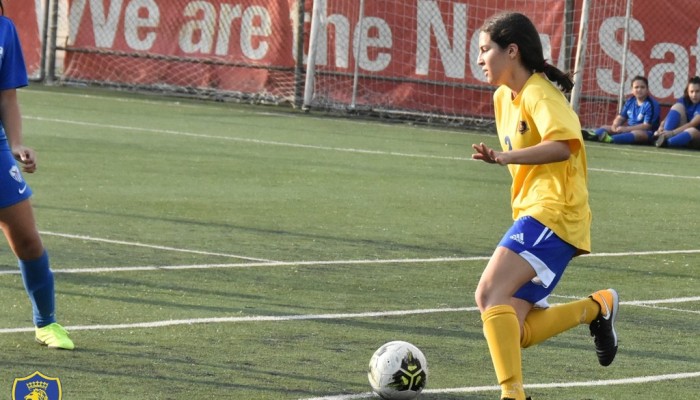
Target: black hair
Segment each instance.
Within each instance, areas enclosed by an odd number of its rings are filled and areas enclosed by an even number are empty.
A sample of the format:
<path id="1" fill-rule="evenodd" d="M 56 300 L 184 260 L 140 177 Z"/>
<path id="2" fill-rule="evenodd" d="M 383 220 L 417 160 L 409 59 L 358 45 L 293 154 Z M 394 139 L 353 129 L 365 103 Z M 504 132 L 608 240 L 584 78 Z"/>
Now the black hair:
<path id="1" fill-rule="evenodd" d="M 683 96 L 686 103 L 687 104 L 692 104 L 688 91 L 688 87 L 692 84 L 693 85 L 700 85 L 700 77 L 696 76 L 689 78 L 688 83 L 684 89 L 684 93 Z"/>
<path id="2" fill-rule="evenodd" d="M 4 7 L 2 3 L 2 0 L 0 0 L 0 15 L 4 15 Z"/>
<path id="3" fill-rule="evenodd" d="M 511 44 L 517 44 L 521 56 L 521 60 L 524 66 L 531 71 L 544 73 L 550 81 L 556 82 L 564 92 L 570 92 L 574 85 L 570 74 L 563 72 L 556 67 L 546 62 L 544 58 L 542 44 L 537 29 L 529 18 L 523 14 L 515 12 L 504 12 L 491 17 L 484 22 L 481 31 L 490 35 L 491 40 L 504 49 Z"/>
<path id="4" fill-rule="evenodd" d="M 649 86 L 648 79 L 645 77 L 640 75 L 636 75 L 638 76 L 633 77 L 630 83 L 633 85 L 635 81 L 640 81 L 644 82 L 647 87 Z"/>

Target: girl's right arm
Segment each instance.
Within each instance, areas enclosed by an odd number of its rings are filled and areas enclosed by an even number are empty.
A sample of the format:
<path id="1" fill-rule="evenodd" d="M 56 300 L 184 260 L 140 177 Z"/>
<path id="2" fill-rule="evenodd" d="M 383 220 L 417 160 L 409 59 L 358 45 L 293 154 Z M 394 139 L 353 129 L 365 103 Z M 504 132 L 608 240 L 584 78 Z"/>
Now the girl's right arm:
<path id="1" fill-rule="evenodd" d="M 2 122 L 9 145 L 15 158 L 21 165 L 23 172 L 33 173 L 36 169 L 36 158 L 34 150 L 23 145 L 22 122 L 19 104 L 17 97 L 17 89 L 8 89 L 0 91 L 0 119 Z"/>

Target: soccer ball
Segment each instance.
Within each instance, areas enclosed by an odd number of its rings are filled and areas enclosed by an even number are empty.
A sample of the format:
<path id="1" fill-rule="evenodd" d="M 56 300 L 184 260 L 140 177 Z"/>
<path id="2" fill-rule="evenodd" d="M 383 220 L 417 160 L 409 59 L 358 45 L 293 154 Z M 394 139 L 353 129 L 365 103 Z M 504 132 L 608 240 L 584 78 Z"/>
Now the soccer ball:
<path id="1" fill-rule="evenodd" d="M 410 343 L 403 341 L 391 341 L 381 346 L 373 355 L 369 363 L 368 378 L 373 391 L 383 399 L 392 400 L 410 400 L 416 398 L 426 386 L 428 375 L 428 366 L 426 358 L 420 349 Z"/>

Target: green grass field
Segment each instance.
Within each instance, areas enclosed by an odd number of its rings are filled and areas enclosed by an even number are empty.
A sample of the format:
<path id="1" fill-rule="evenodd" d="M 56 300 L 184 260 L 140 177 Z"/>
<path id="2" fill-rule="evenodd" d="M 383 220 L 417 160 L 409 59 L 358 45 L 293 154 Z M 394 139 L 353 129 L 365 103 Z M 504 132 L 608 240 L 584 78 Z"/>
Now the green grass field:
<path id="1" fill-rule="evenodd" d="M 39 172 L 26 176 L 34 191 L 33 205 L 56 275 L 58 316 L 78 346 L 74 352 L 51 351 L 34 343 L 30 308 L 14 258 L 5 243 L 0 254 L 0 346 L 0 399 L 11 399 L 13 382 L 36 371 L 61 380 L 64 399 L 319 399 L 339 400 L 371 398 L 365 369 L 374 350 L 388 340 L 407 340 L 421 348 L 430 362 L 429 384 L 421 399 L 496 399 L 499 394 L 472 293 L 489 255 L 511 222 L 507 169 L 470 160 L 472 142 L 497 143 L 494 134 L 330 118 L 277 108 L 201 102 L 100 91 L 36 86 L 21 91 L 26 143 L 39 151 Z M 593 254 L 574 260 L 551 302 L 563 302 L 614 286 L 623 300 L 619 320 L 620 350 L 613 366 L 599 367 L 586 325 L 523 352 L 527 392 L 536 400 L 572 399 L 619 400 L 696 398 L 700 388 L 700 239 L 700 152 L 595 144 L 587 145 L 593 225 Z"/>

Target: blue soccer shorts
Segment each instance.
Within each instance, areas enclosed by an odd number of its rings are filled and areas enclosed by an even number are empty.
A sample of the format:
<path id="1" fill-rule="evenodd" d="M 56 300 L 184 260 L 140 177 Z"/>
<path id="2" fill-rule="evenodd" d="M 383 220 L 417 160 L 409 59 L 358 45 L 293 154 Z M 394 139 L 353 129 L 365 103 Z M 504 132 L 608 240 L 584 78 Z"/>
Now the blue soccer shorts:
<path id="1" fill-rule="evenodd" d="M 547 298 L 552 292 L 563 274 L 568 264 L 575 255 L 577 250 L 574 246 L 562 240 L 550 229 L 532 217 L 526 216 L 516 220 L 500 241 L 499 245 L 508 248 L 523 257 L 532 267 L 535 271 L 537 276 L 517 290 L 513 297 L 525 300 L 543 308 L 548 307 Z"/>
<path id="2" fill-rule="evenodd" d="M 18 166 L 8 146 L 6 140 L 3 144 L 0 140 L 0 208 L 8 207 L 18 203 L 30 197 L 33 193 L 24 179 Z"/>

